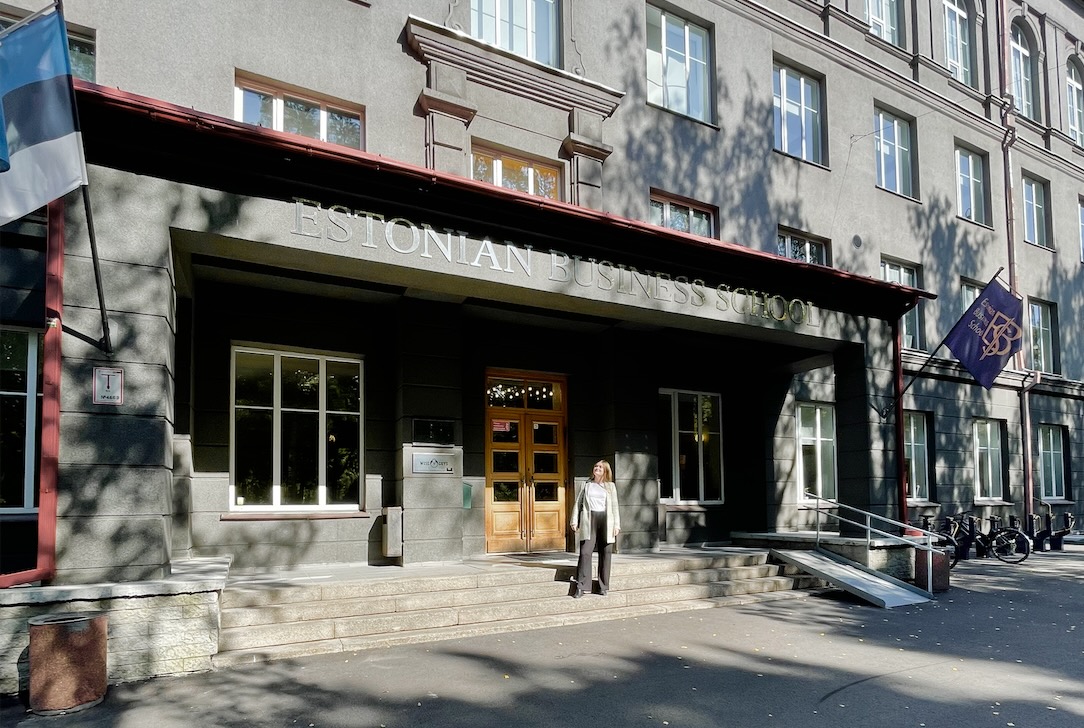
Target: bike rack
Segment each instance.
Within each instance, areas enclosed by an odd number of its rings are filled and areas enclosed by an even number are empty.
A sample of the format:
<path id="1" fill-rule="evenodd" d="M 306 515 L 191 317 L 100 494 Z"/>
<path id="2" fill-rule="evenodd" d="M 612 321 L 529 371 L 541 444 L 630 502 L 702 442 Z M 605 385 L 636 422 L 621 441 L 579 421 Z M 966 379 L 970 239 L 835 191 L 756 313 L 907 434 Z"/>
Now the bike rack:
<path id="1" fill-rule="evenodd" d="M 1033 538 L 1033 551 L 1048 551 L 1046 542 L 1049 541 L 1049 551 L 1064 551 L 1064 544 L 1063 540 L 1072 530 L 1076 522 L 1075 516 L 1070 513 L 1062 513 L 1063 527 L 1057 530 L 1053 529 L 1054 519 L 1050 512 L 1042 516 L 1036 514 L 1032 516 L 1034 524 L 1043 524 L 1042 530 L 1037 530 Z"/>
<path id="2" fill-rule="evenodd" d="M 820 550 L 821 526 L 820 514 L 835 518 L 840 523 L 845 523 L 859 527 L 865 531 L 866 547 L 868 552 L 872 545 L 872 534 L 925 551 L 930 552 L 930 556 L 926 559 L 927 569 L 927 592 L 933 595 L 933 552 L 941 550 L 933 546 L 933 540 L 941 537 L 938 533 L 904 523 L 836 501 L 824 498 L 814 493 L 806 491 L 805 497 L 816 504 L 805 508 L 814 510 L 817 514 L 815 525 L 815 546 Z M 907 536 L 901 536 L 874 527 L 870 524 L 874 519 L 891 527 L 901 528 L 905 533 L 909 530 L 917 533 Z M 852 520 L 836 513 L 831 513 L 828 509 L 843 509 L 863 517 L 863 521 Z M 821 506 L 822 501 L 831 504 L 826 508 Z"/>

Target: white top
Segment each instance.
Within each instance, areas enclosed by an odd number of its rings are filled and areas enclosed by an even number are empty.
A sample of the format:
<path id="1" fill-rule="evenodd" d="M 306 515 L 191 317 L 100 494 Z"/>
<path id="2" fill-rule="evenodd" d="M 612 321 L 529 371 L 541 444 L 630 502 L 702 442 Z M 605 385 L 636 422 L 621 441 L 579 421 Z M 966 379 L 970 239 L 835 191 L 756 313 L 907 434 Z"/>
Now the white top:
<path id="1" fill-rule="evenodd" d="M 607 493 L 605 487 L 601 484 L 594 481 L 588 481 L 587 486 L 586 498 L 591 512 L 600 512 L 606 510 L 606 501 Z"/>

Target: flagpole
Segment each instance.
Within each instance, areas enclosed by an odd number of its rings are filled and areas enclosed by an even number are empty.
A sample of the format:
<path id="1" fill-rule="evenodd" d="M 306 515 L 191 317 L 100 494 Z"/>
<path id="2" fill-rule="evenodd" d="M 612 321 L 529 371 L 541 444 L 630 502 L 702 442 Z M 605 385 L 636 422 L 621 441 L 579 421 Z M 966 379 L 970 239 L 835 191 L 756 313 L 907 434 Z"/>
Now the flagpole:
<path id="1" fill-rule="evenodd" d="M 889 413 L 910 387 L 917 379 L 919 374 L 928 367 L 935 353 L 941 349 L 945 344 L 952 332 L 951 328 L 949 332 L 933 350 L 929 352 L 926 359 L 920 367 L 913 374 L 911 380 L 907 383 L 893 400 L 880 411 L 882 421 L 887 420 Z M 1002 265 L 991 278 L 987 285 L 998 277 L 1004 269 Z"/>
<path id="2" fill-rule="evenodd" d="M 102 278 L 92 211 L 89 195 L 89 184 L 82 184 L 81 188 L 88 228 L 88 233 L 97 292 L 103 333 L 98 345 L 108 356 L 114 353 L 112 345 L 108 319 L 105 305 Z M 68 84 L 71 104 L 76 130 L 81 129 L 77 100 L 73 82 Z M 54 4 L 63 26 L 63 0 L 55 0 Z"/>
<path id="3" fill-rule="evenodd" d="M 0 40 L 16 30 L 28 24 L 38 18 L 46 14 L 51 10 L 55 9 L 59 9 L 60 0 L 57 0 L 48 6 L 16 22 L 7 28 L 0 30 Z"/>

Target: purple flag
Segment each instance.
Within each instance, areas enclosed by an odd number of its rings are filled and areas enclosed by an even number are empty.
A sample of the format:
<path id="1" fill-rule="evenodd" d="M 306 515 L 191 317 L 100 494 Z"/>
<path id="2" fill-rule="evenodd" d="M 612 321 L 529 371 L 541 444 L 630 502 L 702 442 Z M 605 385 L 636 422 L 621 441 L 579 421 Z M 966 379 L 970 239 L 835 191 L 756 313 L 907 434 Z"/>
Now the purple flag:
<path id="1" fill-rule="evenodd" d="M 1006 289 L 995 278 L 990 281 L 955 325 L 946 338 L 945 343 L 960 362 L 983 387 L 989 389 L 1012 355 L 1021 349 L 1023 334 L 1021 323 L 1023 311 L 1023 301 Z"/>

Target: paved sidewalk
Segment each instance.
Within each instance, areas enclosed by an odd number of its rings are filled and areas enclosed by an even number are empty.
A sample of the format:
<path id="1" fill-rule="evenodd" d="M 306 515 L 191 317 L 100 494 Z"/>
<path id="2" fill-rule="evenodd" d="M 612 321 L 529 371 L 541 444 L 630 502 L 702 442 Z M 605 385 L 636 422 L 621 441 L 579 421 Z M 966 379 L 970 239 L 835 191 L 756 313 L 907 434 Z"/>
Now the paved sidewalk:
<path id="1" fill-rule="evenodd" d="M 538 728 L 553 726 L 684 726 L 700 728 L 750 728 L 784 726 L 861 728 L 948 727 L 1078 728 L 1084 724 L 1084 545 L 1072 544 L 1063 552 L 1036 553 L 1018 567 L 985 560 L 963 561 L 952 573 L 953 589 L 924 605 L 882 611 L 840 594 L 722 608 L 253 665 L 226 671 L 113 686 L 102 704 L 71 716 L 36 717 L 10 701 L 0 706 L 0 726 L 108 726 L 112 728 L 190 728 L 194 726 L 274 726 L 312 728 L 450 726 Z"/>

